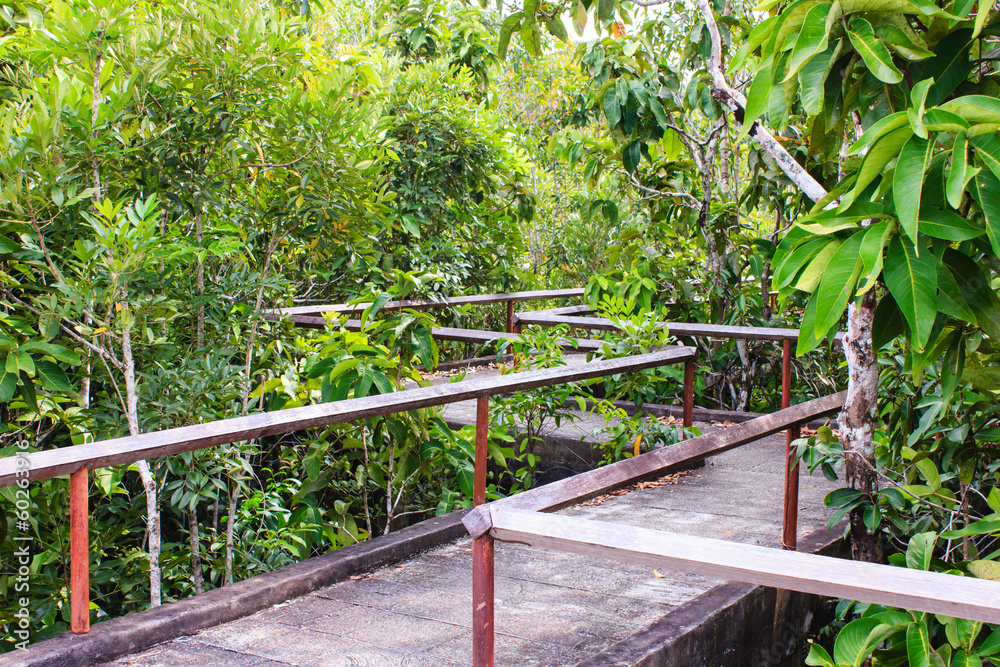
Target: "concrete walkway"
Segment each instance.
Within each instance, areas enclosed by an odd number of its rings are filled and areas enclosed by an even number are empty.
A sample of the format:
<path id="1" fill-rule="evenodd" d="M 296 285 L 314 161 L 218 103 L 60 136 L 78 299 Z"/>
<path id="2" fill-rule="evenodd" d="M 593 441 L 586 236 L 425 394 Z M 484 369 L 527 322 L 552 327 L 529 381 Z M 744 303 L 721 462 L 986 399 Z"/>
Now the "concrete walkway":
<path id="1" fill-rule="evenodd" d="M 166 643 L 107 664 L 116 666 L 235 665 L 250 667 L 278 665 L 310 666 L 467 665 L 471 664 L 471 554 L 467 539 L 432 550 L 407 562 L 344 581 L 254 615 Z M 497 665 L 575 665 L 644 630 L 669 612 L 719 584 L 718 580 L 509 544 L 496 543 Z M 705 467 L 562 510 L 569 515 L 774 547 L 780 545 L 784 443 L 783 433 L 709 459 Z M 821 500 L 835 486 L 823 478 L 804 475 L 800 483 L 800 536 L 825 527 L 828 513 Z M 713 425 L 696 424 L 706 433 Z"/>

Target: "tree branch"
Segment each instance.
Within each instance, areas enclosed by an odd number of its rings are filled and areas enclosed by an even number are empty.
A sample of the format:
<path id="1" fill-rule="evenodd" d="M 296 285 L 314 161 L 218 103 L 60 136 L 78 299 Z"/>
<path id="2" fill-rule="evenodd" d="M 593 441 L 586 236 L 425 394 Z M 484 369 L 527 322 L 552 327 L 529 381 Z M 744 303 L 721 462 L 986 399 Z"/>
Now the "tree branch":
<path id="1" fill-rule="evenodd" d="M 244 169 L 257 168 L 271 169 L 288 167 L 300 162 L 309 156 L 315 148 L 313 145 L 307 152 L 291 161 L 284 163 L 276 163 L 272 164 L 266 163 L 254 163 L 234 166 L 215 173 L 207 180 L 211 181 L 214 180 L 222 175 L 231 171 Z"/>
<path id="2" fill-rule="evenodd" d="M 709 0 L 696 0 L 710 33 L 712 46 L 708 69 L 713 81 L 713 97 L 729 108 L 741 123 L 749 122 L 754 123 L 750 133 L 790 179 L 813 201 L 818 201 L 827 195 L 827 191 L 802 167 L 774 137 L 771 133 L 753 119 L 744 118 L 746 103 L 746 98 L 741 92 L 732 88 L 726 79 L 722 68 L 721 39 L 718 27 Z"/>

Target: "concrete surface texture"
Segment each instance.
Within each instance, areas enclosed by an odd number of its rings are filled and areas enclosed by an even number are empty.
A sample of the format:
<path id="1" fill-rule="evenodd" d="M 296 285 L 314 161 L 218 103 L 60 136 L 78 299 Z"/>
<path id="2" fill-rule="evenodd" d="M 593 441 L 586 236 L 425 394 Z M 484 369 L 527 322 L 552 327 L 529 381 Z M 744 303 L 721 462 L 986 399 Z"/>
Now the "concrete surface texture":
<path id="1" fill-rule="evenodd" d="M 293 666 L 469 665 L 471 661 L 471 552 L 468 538 L 427 552 L 404 563 L 344 581 L 265 611 L 107 663 L 116 667 L 194 665 Z M 496 563 L 497 665 L 575 665 L 650 627 L 670 611 L 722 583 L 708 578 L 497 542 Z M 562 512 L 581 517 L 775 547 L 780 544 L 785 437 L 782 433 L 710 459 L 704 467 L 567 508 Z M 821 499 L 836 486 L 818 475 L 801 478 L 799 535 L 824 528 L 829 514 Z M 715 428 L 709 424 L 697 424 L 704 432 Z"/>

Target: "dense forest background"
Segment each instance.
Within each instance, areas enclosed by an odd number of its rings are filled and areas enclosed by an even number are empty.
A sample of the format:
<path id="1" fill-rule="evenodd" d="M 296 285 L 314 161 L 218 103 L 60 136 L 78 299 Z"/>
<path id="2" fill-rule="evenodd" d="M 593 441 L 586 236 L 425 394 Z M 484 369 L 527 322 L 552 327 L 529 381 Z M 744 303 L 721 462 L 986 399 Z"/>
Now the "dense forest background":
<path id="1" fill-rule="evenodd" d="M 995 75 L 1000 29 L 990 2 L 928 0 L 651 3 L 605 0 L 489 6 L 419 0 L 247 3 L 201 1 L 0 2 L 0 454 L 5 456 L 318 402 L 396 391 L 443 360 L 503 352 L 432 340 L 434 323 L 500 330 L 505 319 L 497 307 L 366 313 L 362 332 L 350 332 L 334 317 L 325 331 L 298 330 L 267 315 L 280 306 L 584 286 L 590 307 L 623 323 L 602 355 L 630 354 L 670 342 L 658 319 L 801 328 L 793 401 L 849 387 L 840 437 L 828 428 L 800 443 L 800 456 L 815 473 L 845 477 L 847 487 L 827 498 L 837 520 L 849 516 L 855 557 L 992 577 L 999 512 L 996 401 L 1000 303 L 995 288 L 1000 262 L 1000 102 Z M 432 409 L 95 471 L 91 480 L 93 621 L 165 603 L 375 536 L 470 503 L 472 433 L 451 430 Z M 780 407 L 780 350 L 763 343 L 690 341 L 701 348 L 697 400 L 706 407 L 765 412 Z M 33 640 L 68 628 L 66 480 L 31 484 Z M 994 653 L 981 629 L 919 615 L 872 618 L 888 610 L 842 606 L 845 632 L 867 637 L 854 650 L 906 656 L 908 632 L 942 661 Z M 511 442 L 506 427 L 596 390 L 580 387 L 496 403 L 491 453 L 504 472 L 491 481 L 494 497 L 531 485 L 534 458 Z M 673 371 L 649 371 L 638 379 L 609 381 L 596 395 L 642 402 L 673 402 L 679 387 Z M 634 419 L 608 432 L 607 460 L 624 457 L 636 432 L 668 445 L 676 435 Z M 521 344 L 533 366 L 563 362 L 552 332 L 525 332 Z M 0 489 L 0 538 L 14 530 L 14 488 Z M 0 598 L 13 597 L 12 542 L 4 540 Z M 809 664 L 854 663 L 817 646 Z M 822 341 L 846 326 L 846 354 Z M 15 605 L 0 604 L 0 623 L 12 622 Z"/>

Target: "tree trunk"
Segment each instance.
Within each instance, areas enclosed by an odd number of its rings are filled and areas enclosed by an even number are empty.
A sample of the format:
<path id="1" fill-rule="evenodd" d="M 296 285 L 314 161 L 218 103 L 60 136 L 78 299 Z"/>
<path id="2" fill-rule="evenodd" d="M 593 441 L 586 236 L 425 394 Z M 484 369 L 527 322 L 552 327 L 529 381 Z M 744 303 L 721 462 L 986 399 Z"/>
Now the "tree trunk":
<path id="1" fill-rule="evenodd" d="M 161 588 L 161 573 L 159 561 L 161 536 L 160 532 L 160 518 L 157 505 L 157 489 L 156 482 L 146 461 L 141 459 L 137 464 L 146 497 L 147 513 L 147 525 L 149 560 L 150 602 L 152 607 L 160 606 L 162 597 Z M 135 381 L 135 366 L 132 353 L 131 336 L 131 322 L 127 322 L 122 333 L 122 344 L 124 375 L 126 390 L 126 413 L 130 434 L 135 436 L 140 433 L 137 415 L 137 395 Z"/>
<path id="2" fill-rule="evenodd" d="M 839 418 L 842 444 L 845 452 L 847 481 L 851 487 L 871 497 L 873 501 L 878 485 L 873 436 L 877 400 L 878 372 L 876 357 L 872 345 L 872 326 L 876 304 L 874 290 L 868 290 L 859 305 L 851 303 L 848 309 L 848 326 L 843 345 L 848 364 L 849 377 L 846 400 Z M 872 532 L 865 526 L 861 512 L 855 509 L 850 516 L 852 557 L 856 560 L 878 563 L 884 559 L 880 531 Z"/>
<path id="3" fill-rule="evenodd" d="M 233 581 L 234 541 L 234 529 L 236 518 L 239 485 L 233 482 L 233 486 L 229 496 L 229 504 L 226 531 L 226 557 L 223 585 L 230 585 Z"/>
<path id="4" fill-rule="evenodd" d="M 192 578 L 196 593 L 199 594 L 204 592 L 204 582 L 200 556 L 200 535 L 196 510 L 191 510 L 188 514 L 189 531 L 190 541 L 190 556 L 192 571 Z"/>
<path id="5" fill-rule="evenodd" d="M 204 303 L 200 303 L 197 309 L 196 336 L 196 346 L 198 350 L 204 348 L 205 342 L 204 336 L 205 330 L 205 310 Z M 204 263 L 199 259 L 196 265 L 196 290 L 199 300 L 203 299 L 204 291 Z M 195 217 L 195 224 L 196 240 L 199 250 L 203 245 L 203 225 L 202 212 L 198 211 Z"/>

